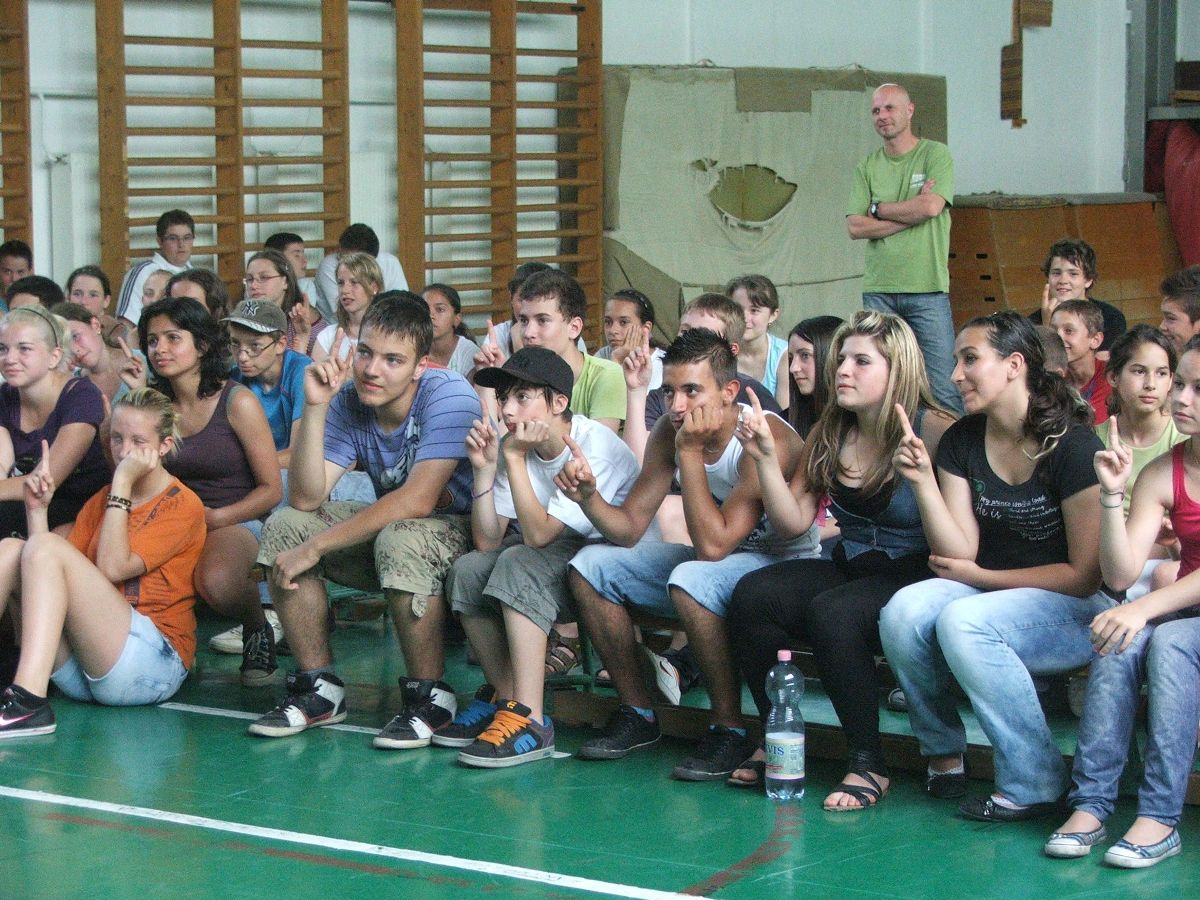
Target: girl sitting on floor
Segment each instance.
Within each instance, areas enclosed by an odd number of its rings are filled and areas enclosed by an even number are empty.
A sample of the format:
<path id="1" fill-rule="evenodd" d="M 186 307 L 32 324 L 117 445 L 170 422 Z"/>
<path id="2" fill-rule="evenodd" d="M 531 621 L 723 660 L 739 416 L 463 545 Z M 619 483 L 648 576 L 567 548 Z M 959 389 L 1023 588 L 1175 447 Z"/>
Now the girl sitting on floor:
<path id="1" fill-rule="evenodd" d="M 1149 681 L 1148 730 L 1143 778 L 1138 797 L 1138 816 L 1122 838 L 1105 853 L 1104 862 L 1123 868 L 1145 868 L 1180 852 L 1179 821 L 1196 746 L 1200 701 L 1200 588 L 1200 506 L 1193 498 L 1200 496 L 1200 339 L 1193 338 L 1185 347 L 1173 380 L 1172 399 L 1175 425 L 1188 439 L 1147 464 L 1138 477 L 1127 523 L 1121 513 L 1134 466 L 1134 454 L 1118 426 L 1110 429 L 1109 448 L 1095 455 L 1095 470 L 1100 482 L 1100 564 L 1106 583 L 1120 591 L 1136 581 L 1155 543 L 1164 513 L 1169 515 L 1183 550 L 1177 582 L 1101 613 L 1091 622 L 1091 641 L 1101 656 L 1091 664 L 1073 771 L 1074 786 L 1067 800 L 1075 812 L 1045 843 L 1045 854 L 1060 858 L 1082 857 L 1106 838 L 1105 820 L 1112 815 L 1140 701 L 1143 676 Z"/>
<path id="2" fill-rule="evenodd" d="M 56 487 L 49 445 L 43 440 L 41 462 L 24 480 L 24 504 L 28 520 L 28 539 L 8 538 L 0 542 L 0 610 L 11 598 L 20 603 L 21 652 L 14 683 L 0 696 L 0 738 L 53 733 L 56 717 L 45 696 L 51 679 L 71 699 L 111 705 L 137 705 L 161 702 L 174 694 L 186 676 L 194 657 L 195 635 L 193 572 L 204 544 L 201 501 L 162 467 L 161 461 L 177 444 L 176 414 L 163 394 L 144 388 L 131 392 L 113 406 L 110 445 L 116 468 L 111 482 L 83 506 L 67 539 L 49 531 L 47 512 Z"/>

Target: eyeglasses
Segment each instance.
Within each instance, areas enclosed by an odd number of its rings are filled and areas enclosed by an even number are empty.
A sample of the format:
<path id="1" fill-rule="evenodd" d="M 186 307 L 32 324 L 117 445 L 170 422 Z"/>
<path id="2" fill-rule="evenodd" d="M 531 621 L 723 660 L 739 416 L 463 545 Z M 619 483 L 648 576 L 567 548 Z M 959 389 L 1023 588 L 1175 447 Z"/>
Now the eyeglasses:
<path id="1" fill-rule="evenodd" d="M 283 278 L 287 277 L 278 273 L 273 275 L 268 275 L 254 276 L 248 275 L 244 277 L 243 281 L 245 285 L 249 287 L 258 284 L 265 284 L 271 280 L 278 278 Z"/>
<path id="2" fill-rule="evenodd" d="M 245 357 L 247 359 L 256 359 L 272 346 L 277 343 L 279 339 L 277 338 L 264 344 L 252 343 L 248 345 L 243 345 L 233 340 L 228 341 L 226 345 L 228 351 L 234 359 Z"/>
<path id="3" fill-rule="evenodd" d="M 167 243 L 181 244 L 192 243 L 195 239 L 195 234 L 179 235 L 166 234 L 161 238 L 162 242 Z"/>

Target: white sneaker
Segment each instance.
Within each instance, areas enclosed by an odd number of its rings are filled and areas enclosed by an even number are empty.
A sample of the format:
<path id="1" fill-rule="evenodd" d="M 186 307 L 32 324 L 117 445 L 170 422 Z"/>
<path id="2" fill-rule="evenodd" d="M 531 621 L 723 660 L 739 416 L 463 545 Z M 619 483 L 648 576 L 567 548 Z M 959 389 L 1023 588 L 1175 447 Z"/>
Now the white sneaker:
<path id="1" fill-rule="evenodd" d="M 677 706 L 681 703 L 682 689 L 680 673 L 673 663 L 665 657 L 656 653 L 643 643 L 642 649 L 654 673 L 657 689 L 671 705 Z"/>
<path id="2" fill-rule="evenodd" d="M 243 653 L 242 638 L 243 627 L 240 625 L 211 637 L 208 645 L 211 650 L 220 653 L 239 656 Z M 267 621 L 271 624 L 274 634 L 274 639 L 277 646 L 283 639 L 283 631 L 277 613 L 273 608 L 264 610 Z"/>

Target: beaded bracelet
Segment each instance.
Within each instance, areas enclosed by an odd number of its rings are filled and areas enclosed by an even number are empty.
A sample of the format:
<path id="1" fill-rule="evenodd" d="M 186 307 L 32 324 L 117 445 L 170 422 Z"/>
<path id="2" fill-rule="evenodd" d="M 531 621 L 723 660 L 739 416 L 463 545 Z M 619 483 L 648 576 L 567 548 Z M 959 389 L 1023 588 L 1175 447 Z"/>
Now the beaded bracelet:
<path id="1" fill-rule="evenodd" d="M 132 503 L 131 499 L 109 494 L 106 499 L 106 508 L 113 509 L 121 509 L 127 512 L 131 512 Z"/>

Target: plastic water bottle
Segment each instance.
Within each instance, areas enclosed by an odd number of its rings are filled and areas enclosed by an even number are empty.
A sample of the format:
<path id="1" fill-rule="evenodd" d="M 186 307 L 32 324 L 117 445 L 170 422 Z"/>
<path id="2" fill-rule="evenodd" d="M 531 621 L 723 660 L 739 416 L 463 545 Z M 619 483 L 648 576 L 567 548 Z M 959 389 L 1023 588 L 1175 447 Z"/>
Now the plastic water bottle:
<path id="1" fill-rule="evenodd" d="M 765 785 L 768 796 L 777 801 L 798 800 L 803 797 L 805 782 L 805 726 L 801 708 L 804 686 L 803 676 L 791 662 L 792 651 L 784 649 L 777 652 L 778 663 L 768 673 L 765 686 L 767 695 L 772 704 L 765 728 L 766 763 L 765 770 Z"/>

